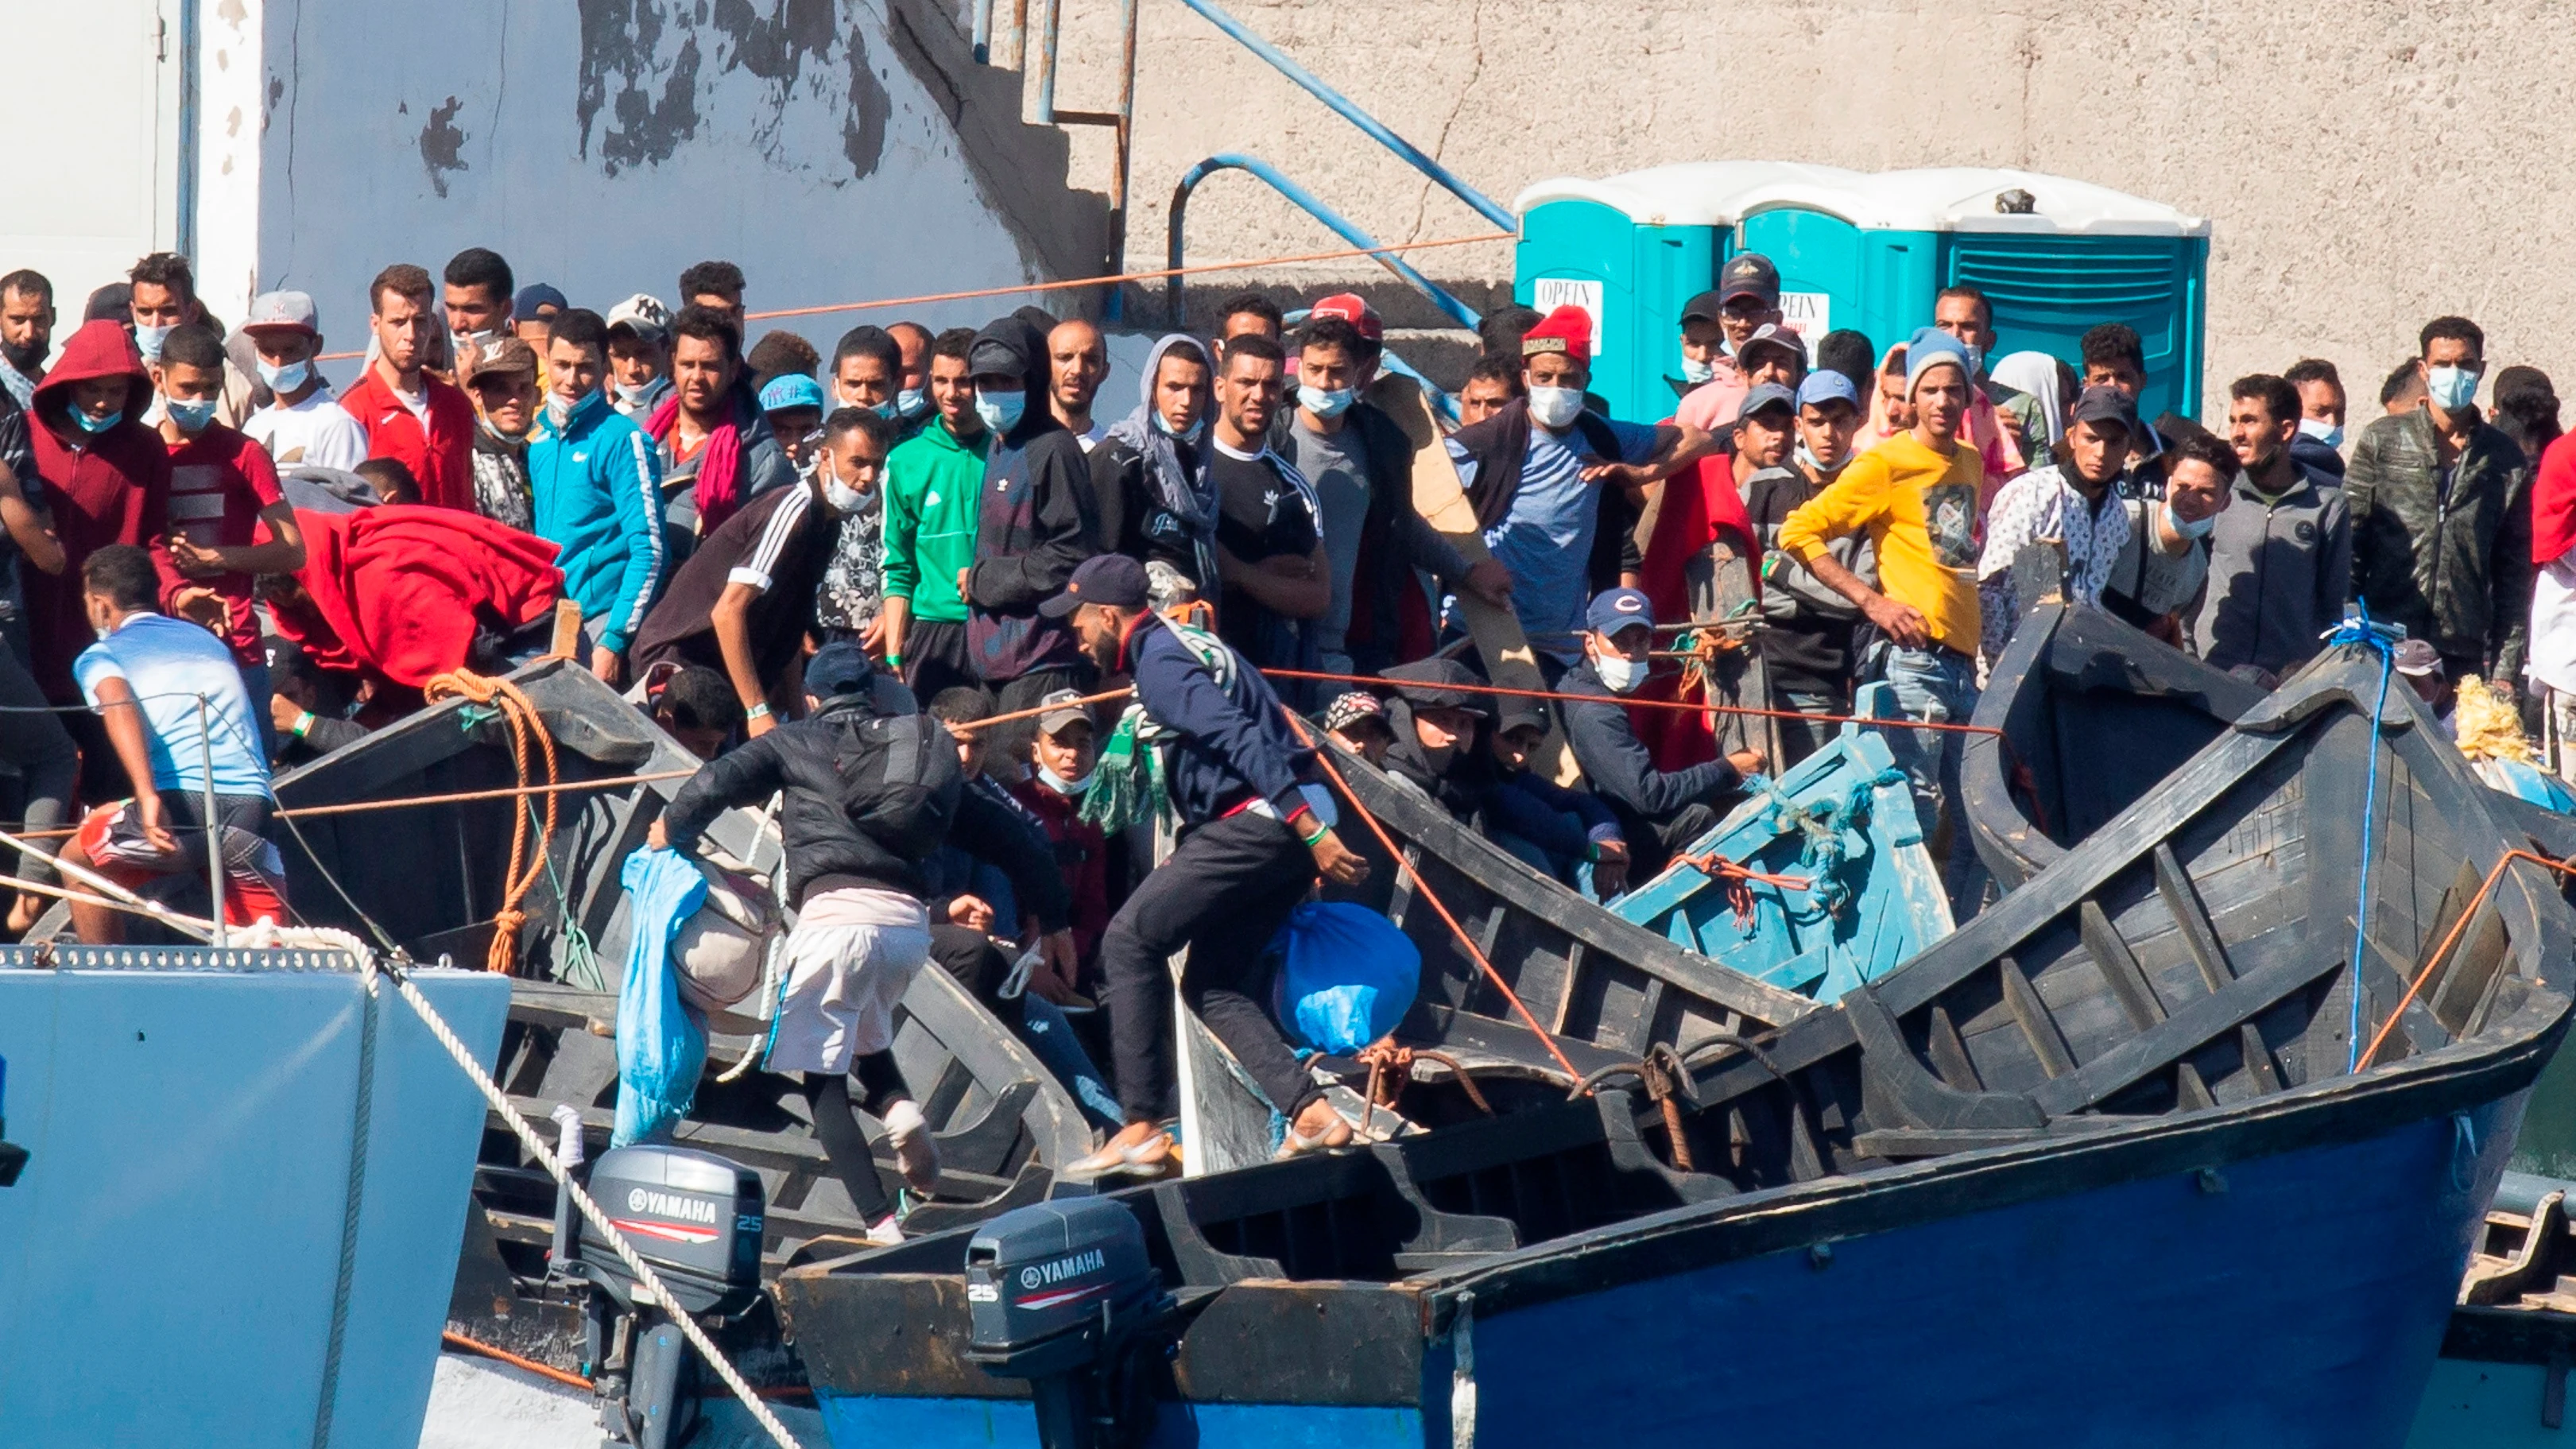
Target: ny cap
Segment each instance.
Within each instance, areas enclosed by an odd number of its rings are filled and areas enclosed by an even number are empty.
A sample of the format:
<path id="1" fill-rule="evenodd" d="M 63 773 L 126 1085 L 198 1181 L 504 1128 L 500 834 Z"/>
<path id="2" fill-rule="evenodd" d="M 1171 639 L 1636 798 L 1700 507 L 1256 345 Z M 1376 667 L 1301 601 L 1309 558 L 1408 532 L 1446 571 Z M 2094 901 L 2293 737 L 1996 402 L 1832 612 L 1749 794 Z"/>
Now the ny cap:
<path id="1" fill-rule="evenodd" d="M 309 336 L 319 337 L 318 313 L 314 301 L 306 292 L 288 290 L 263 293 L 254 298 L 242 326 L 244 332 L 269 330 L 302 332 Z"/>
<path id="2" fill-rule="evenodd" d="M 1632 627 L 1652 627 L 1655 622 L 1651 602 L 1641 590 L 1622 587 L 1602 592 L 1590 602 L 1586 615 L 1588 627 L 1597 633 L 1613 634 Z"/>

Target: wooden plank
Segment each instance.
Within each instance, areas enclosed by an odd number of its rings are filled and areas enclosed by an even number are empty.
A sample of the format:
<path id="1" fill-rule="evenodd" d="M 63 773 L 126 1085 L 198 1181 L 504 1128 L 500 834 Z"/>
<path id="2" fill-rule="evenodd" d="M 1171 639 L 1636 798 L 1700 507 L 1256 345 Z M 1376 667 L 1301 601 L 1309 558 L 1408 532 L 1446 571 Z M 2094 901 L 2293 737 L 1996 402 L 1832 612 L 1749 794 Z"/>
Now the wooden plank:
<path id="1" fill-rule="evenodd" d="M 2235 980 L 2225 990 L 2194 1000 L 2162 1022 L 2115 1047 L 2066 1077 L 2055 1079 L 2032 1092 L 2031 1097 L 2052 1117 L 2083 1111 L 2188 1055 L 2209 1041 L 2326 976 L 2344 970 L 2341 960 L 2299 952 Z"/>
<path id="2" fill-rule="evenodd" d="M 2256 1023 L 2249 1020 L 2239 1026 L 2240 1055 L 2259 1092 L 2267 1095 L 2282 1090 L 2284 1085 L 2268 1045 Z"/>
<path id="3" fill-rule="evenodd" d="M 2202 1110 L 2216 1105 L 2216 1100 L 2195 1066 L 2186 1060 L 2176 1066 L 2176 1092 L 2178 1106 L 2183 1110 Z"/>
<path id="4" fill-rule="evenodd" d="M 1935 1070 L 1946 1084 L 1961 1091 L 1980 1091 L 1984 1088 L 1968 1055 L 1964 1042 L 1944 1004 L 1936 1003 L 1930 1009 L 1927 1027 L 1927 1050 Z"/>
<path id="5" fill-rule="evenodd" d="M 1565 979 L 1549 1021 L 1549 1030 L 1552 1035 L 1562 1035 L 1584 977 L 1586 946 L 1580 939 L 1570 939 Z"/>
<path id="6" fill-rule="evenodd" d="M 2079 906 L 2079 929 L 2082 942 L 2133 1025 L 2144 1031 L 2166 1018 L 2165 1011 L 2128 944 L 2096 901 L 2088 897 Z"/>
<path id="7" fill-rule="evenodd" d="M 2056 1023 L 2015 958 L 2007 954 L 1995 963 L 2007 1008 L 2021 1030 L 2044 1074 L 2052 1080 L 2074 1073 L 2076 1065 Z"/>
<path id="8" fill-rule="evenodd" d="M 2215 993 L 2236 975 L 2193 884 L 2168 841 L 2158 841 L 2152 852 L 2158 891 L 2172 916 L 2209 990 Z"/>

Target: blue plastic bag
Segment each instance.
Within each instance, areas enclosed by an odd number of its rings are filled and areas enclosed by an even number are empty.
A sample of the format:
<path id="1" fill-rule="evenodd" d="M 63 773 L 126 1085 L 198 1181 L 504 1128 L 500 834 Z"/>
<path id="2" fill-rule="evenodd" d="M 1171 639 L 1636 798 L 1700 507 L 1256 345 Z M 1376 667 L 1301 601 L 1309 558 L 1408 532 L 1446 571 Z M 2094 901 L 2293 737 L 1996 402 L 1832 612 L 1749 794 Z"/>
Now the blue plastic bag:
<path id="1" fill-rule="evenodd" d="M 612 1147 L 665 1138 L 690 1109 L 706 1057 L 707 1043 L 703 1025 L 681 999 L 669 948 L 681 925 L 701 907 L 709 887 L 705 876 L 690 860 L 672 850 L 638 849 L 624 861 L 620 880 L 630 897 L 632 932 L 621 990 L 615 1038 L 620 1082 Z"/>
<path id="2" fill-rule="evenodd" d="M 1305 903 L 1295 909 L 1275 940 L 1283 958 L 1274 983 L 1274 1015 L 1298 1045 L 1330 1055 L 1350 1055 L 1392 1032 L 1412 1006 L 1420 984 L 1420 954 L 1413 942 L 1383 916 L 1355 903 Z"/>

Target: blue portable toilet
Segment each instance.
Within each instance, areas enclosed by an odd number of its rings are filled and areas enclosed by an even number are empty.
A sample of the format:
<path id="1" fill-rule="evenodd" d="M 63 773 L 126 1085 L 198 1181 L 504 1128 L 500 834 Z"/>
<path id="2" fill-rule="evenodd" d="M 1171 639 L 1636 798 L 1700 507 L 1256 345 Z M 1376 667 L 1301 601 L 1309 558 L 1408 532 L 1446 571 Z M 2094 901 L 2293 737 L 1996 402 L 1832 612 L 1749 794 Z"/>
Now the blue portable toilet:
<path id="1" fill-rule="evenodd" d="M 1946 285 L 1977 285 L 1994 304 L 1998 354 L 2038 349 L 2079 365 L 2078 340 L 2092 325 L 2117 320 L 2138 330 L 2148 371 L 2140 412 L 2198 414 L 2209 223 L 2164 205 L 2080 181 L 2005 168 L 1933 168 L 1871 173 L 1800 163 L 1733 161 L 1673 164 L 1601 179 L 1563 178 L 1534 183 L 1517 197 L 1516 299 L 1543 310 L 1569 302 L 1585 307 L 1594 320 L 1593 388 L 1624 418 L 1645 422 L 1671 414 L 1680 367 L 1679 314 L 1690 297 L 1713 286 L 1719 268 L 1736 251 L 1760 251 L 1779 267 L 1787 322 L 1813 341 L 1836 327 L 1859 329 L 1880 352 L 1931 322 L 1935 296 Z"/>

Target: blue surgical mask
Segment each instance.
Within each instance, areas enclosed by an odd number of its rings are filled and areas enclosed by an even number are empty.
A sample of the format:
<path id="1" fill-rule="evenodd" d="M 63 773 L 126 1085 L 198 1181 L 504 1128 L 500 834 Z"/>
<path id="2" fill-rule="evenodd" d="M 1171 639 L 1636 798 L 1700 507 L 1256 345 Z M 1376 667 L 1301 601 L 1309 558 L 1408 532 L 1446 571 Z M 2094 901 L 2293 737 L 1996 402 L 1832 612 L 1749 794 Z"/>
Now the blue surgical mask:
<path id="1" fill-rule="evenodd" d="M 1327 390 L 1301 384 L 1298 390 L 1298 399 L 1301 407 L 1325 419 L 1336 418 L 1350 407 L 1356 395 L 1350 388 Z"/>
<path id="2" fill-rule="evenodd" d="M 104 433 L 118 425 L 125 416 L 122 409 L 110 413 L 102 418 L 94 418 L 82 409 L 75 407 L 71 409 L 71 416 L 76 425 L 84 432 L 95 435 Z"/>
<path id="3" fill-rule="evenodd" d="M 143 360 L 148 363 L 157 361 L 168 336 L 175 330 L 175 326 L 151 326 L 137 325 L 134 330 L 135 340 Z"/>
<path id="4" fill-rule="evenodd" d="M 1797 461 L 1807 470 L 1830 478 L 1835 476 L 1852 461 L 1853 454 L 1848 453 L 1831 468 L 1823 466 L 1806 442 L 1802 441 L 1796 445 L 1795 454 Z"/>
<path id="5" fill-rule="evenodd" d="M 2481 375 L 2479 371 L 2453 366 L 2436 366 L 2427 369 L 2427 385 L 2430 399 L 2435 406 L 2446 412 L 2455 412 L 2468 407 L 2476 395 Z"/>
<path id="6" fill-rule="evenodd" d="M 310 361 L 301 360 L 283 365 L 273 365 L 263 359 L 257 363 L 257 370 L 263 382 L 274 391 L 280 393 L 291 392 L 303 386 L 313 372 Z"/>
<path id="7" fill-rule="evenodd" d="M 1686 354 L 1682 361 L 1681 369 L 1683 380 L 1695 386 L 1702 385 L 1714 380 L 1715 370 L 1713 361 L 1692 358 Z"/>
<path id="8" fill-rule="evenodd" d="M 2301 418 L 2297 426 L 2300 434 L 2320 441 L 2330 448 L 2340 449 L 2345 437 L 2345 430 L 2342 426 L 2330 424 L 2320 419 Z"/>
<path id="9" fill-rule="evenodd" d="M 890 400 L 872 406 L 871 410 L 881 417 L 889 421 L 895 421 L 899 416 L 899 402 Z"/>
<path id="10" fill-rule="evenodd" d="M 1163 414 L 1153 410 L 1150 414 L 1152 425 L 1163 434 L 1194 445 L 1205 431 L 1206 422 L 1203 416 L 1194 420 L 1186 431 L 1176 431 Z"/>
<path id="11" fill-rule="evenodd" d="M 2176 534 L 2187 540 L 2201 539 L 2209 535 L 2215 526 L 2217 514 L 2213 513 L 2196 521 L 2188 521 L 2179 516 L 2168 501 L 2166 505 L 2166 521 Z"/>
<path id="12" fill-rule="evenodd" d="M 975 408 L 979 417 L 995 434 L 1007 434 L 1023 419 L 1027 401 L 1025 393 L 1016 391 L 996 394 L 978 388 Z"/>
<path id="13" fill-rule="evenodd" d="M 220 399 L 185 400 L 173 398 L 164 398 L 165 412 L 183 433 L 192 435 L 201 431 L 213 421 Z"/>
<path id="14" fill-rule="evenodd" d="M 917 418 L 924 415 L 931 407 L 924 388 L 904 388 L 899 391 L 896 403 L 896 416 L 905 419 Z"/>

